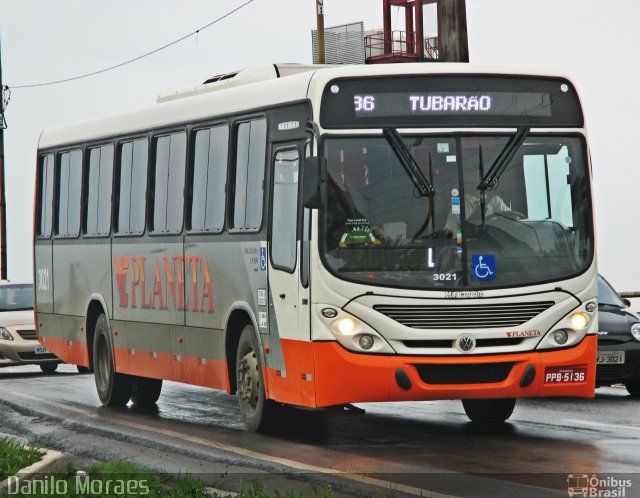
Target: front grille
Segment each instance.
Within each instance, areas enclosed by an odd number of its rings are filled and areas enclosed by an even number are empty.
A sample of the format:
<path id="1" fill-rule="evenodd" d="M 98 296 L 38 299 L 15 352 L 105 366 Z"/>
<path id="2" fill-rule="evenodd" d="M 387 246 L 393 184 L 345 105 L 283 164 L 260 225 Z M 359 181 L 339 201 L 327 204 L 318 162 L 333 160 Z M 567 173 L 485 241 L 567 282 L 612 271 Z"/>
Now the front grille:
<path id="1" fill-rule="evenodd" d="M 405 347 L 412 348 L 449 348 L 453 347 L 453 340 L 405 340 L 407 341 L 402 341 Z"/>
<path id="2" fill-rule="evenodd" d="M 24 353 L 18 353 L 19 358 L 24 361 L 45 360 L 54 359 L 58 358 L 54 354 L 50 353 L 41 354 L 37 354 L 33 352 L 28 352 Z"/>
<path id="3" fill-rule="evenodd" d="M 17 330 L 18 333 L 23 339 L 28 340 L 35 340 L 37 339 L 37 335 L 36 330 Z"/>
<path id="4" fill-rule="evenodd" d="M 454 343 L 452 340 L 407 340 L 402 343 L 409 348 L 452 348 Z M 476 348 L 490 347 L 511 346 L 519 345 L 523 339 L 521 338 L 491 338 L 487 339 L 476 339 Z"/>
<path id="5" fill-rule="evenodd" d="M 621 381 L 633 376 L 635 368 L 633 364 L 629 363 L 623 364 L 597 365 L 596 370 L 596 381 L 605 383 Z"/>
<path id="6" fill-rule="evenodd" d="M 547 301 L 548 302 L 483 304 L 477 305 L 374 305 L 375 310 L 408 327 L 423 329 L 453 329 L 515 327 L 525 323 L 552 306 L 555 302 Z"/>
<path id="7" fill-rule="evenodd" d="M 422 381 L 428 384 L 442 385 L 447 384 L 476 384 L 495 383 L 504 381 L 508 376 L 513 366 L 514 362 L 504 362 L 500 363 L 474 364 L 419 364 L 415 366 Z"/>

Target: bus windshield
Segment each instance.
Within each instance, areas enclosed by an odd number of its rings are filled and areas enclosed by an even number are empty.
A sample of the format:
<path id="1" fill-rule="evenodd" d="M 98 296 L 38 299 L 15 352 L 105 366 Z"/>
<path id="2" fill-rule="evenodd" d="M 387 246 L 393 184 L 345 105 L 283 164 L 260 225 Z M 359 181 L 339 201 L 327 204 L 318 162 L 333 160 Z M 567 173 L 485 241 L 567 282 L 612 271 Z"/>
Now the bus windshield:
<path id="1" fill-rule="evenodd" d="M 593 237 L 587 167 L 583 141 L 579 136 L 541 135 L 527 134 L 513 147 L 513 135 L 494 135 L 402 136 L 402 141 L 433 191 L 430 195 L 424 195 L 394 147 L 385 137 L 329 137 L 324 140 L 324 154 L 327 161 L 327 201 L 321 226 L 320 244 L 324 263 L 331 272 L 344 279 L 375 285 L 414 288 L 493 288 L 524 285 L 562 279 L 579 274 L 590 265 L 593 255 Z M 504 150 L 510 150 L 506 162 Z"/>

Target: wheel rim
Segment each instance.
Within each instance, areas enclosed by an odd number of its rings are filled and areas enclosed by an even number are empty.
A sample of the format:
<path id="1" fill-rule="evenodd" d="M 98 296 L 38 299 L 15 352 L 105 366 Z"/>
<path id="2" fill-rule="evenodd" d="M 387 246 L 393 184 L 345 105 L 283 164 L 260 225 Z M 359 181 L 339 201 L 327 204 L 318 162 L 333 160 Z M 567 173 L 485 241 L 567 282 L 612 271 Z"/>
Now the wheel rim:
<path id="1" fill-rule="evenodd" d="M 248 408 L 251 413 L 255 412 L 259 401 L 260 383 L 257 356 L 253 349 L 249 349 L 244 356 L 239 360 L 237 371 L 237 390 L 241 403 Z"/>
<path id="2" fill-rule="evenodd" d="M 97 376 L 101 389 L 105 389 L 108 385 L 109 373 L 109 362 L 108 353 L 106 347 L 106 342 L 103 337 L 100 337 L 98 344 L 98 355 L 96 368 Z"/>

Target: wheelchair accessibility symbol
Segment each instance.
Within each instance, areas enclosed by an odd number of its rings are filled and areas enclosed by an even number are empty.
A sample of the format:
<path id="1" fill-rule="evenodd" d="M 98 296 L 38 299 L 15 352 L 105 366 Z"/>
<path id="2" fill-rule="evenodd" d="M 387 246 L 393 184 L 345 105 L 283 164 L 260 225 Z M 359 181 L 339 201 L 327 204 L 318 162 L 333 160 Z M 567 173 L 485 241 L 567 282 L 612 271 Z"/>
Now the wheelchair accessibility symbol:
<path id="1" fill-rule="evenodd" d="M 495 255 L 472 255 L 472 279 L 478 281 L 483 281 L 494 280 L 496 277 L 496 262 Z"/>

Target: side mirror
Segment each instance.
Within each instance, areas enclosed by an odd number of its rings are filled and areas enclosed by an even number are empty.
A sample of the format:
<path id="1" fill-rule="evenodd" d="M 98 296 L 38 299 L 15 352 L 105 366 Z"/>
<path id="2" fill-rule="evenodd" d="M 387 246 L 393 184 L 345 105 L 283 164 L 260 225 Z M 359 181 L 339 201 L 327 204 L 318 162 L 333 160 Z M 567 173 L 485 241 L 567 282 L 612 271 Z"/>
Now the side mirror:
<path id="1" fill-rule="evenodd" d="M 624 298 L 622 299 L 626 306 L 626 307 L 630 307 L 631 305 L 631 301 L 628 299 L 626 298 Z"/>
<path id="2" fill-rule="evenodd" d="M 305 158 L 303 174 L 303 206 L 307 208 L 315 209 L 323 207 L 322 190 L 322 184 L 320 166 L 320 162 L 317 156 L 312 156 Z"/>

